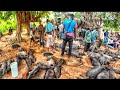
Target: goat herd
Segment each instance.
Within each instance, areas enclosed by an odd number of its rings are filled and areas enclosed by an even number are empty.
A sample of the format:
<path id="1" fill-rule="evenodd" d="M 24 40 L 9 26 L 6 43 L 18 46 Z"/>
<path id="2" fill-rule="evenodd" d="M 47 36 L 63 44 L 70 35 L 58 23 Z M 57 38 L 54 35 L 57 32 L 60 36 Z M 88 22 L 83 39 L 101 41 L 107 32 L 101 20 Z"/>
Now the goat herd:
<path id="1" fill-rule="evenodd" d="M 63 65 L 65 61 L 62 59 L 61 59 L 57 62 L 55 62 L 53 54 L 49 52 L 44 52 L 43 55 L 47 57 L 46 62 L 47 60 L 48 64 L 38 62 L 37 64 L 33 65 L 34 62 L 35 64 L 36 59 L 34 55 L 34 50 L 32 49 L 31 48 L 28 52 L 23 49 L 25 48 L 19 47 L 21 46 L 17 44 L 13 44 L 12 47 L 14 50 L 15 48 L 19 50 L 19 53 L 16 54 L 16 57 L 10 60 L 5 61 L 0 63 L 0 73 L 1 79 L 3 75 L 11 70 L 10 65 L 10 64 L 15 61 L 18 63 L 18 67 L 20 65 L 20 61 L 24 59 L 28 67 L 29 71 L 27 77 L 27 79 L 30 79 L 35 76 L 37 72 L 39 72 L 40 69 L 42 69 L 46 71 L 44 77 L 44 79 L 57 79 L 61 76 L 61 72 L 62 66 Z M 120 70 L 115 69 L 114 67 L 110 66 L 110 63 L 116 61 L 120 59 L 120 57 L 119 53 L 114 53 L 108 50 L 95 50 L 94 52 L 88 51 L 87 54 L 93 66 L 93 67 L 89 69 L 85 75 L 80 75 L 86 79 L 119 79 L 119 77 L 116 77 L 115 74 L 120 74 Z M 78 49 L 79 49 L 79 45 L 73 45 L 72 50 L 72 56 L 74 56 L 78 58 L 82 58 L 82 54 L 83 55 L 85 54 L 80 53 Z M 61 48 L 62 45 L 60 44 L 56 44 L 56 47 Z M 66 46 L 65 51 L 68 52 L 68 47 L 67 48 Z"/>
<path id="2" fill-rule="evenodd" d="M 61 74 L 61 69 L 62 65 L 64 62 L 64 60 L 60 59 L 58 63 L 57 63 L 54 61 L 52 56 L 50 56 L 54 54 L 48 52 L 44 52 L 43 55 L 47 57 L 49 57 L 45 60 L 49 62 L 48 65 L 43 63 L 40 63 L 40 62 L 34 65 L 32 64 L 35 63 L 36 59 L 34 55 L 34 50 L 32 49 L 31 48 L 28 52 L 24 50 L 24 49 L 20 47 L 21 46 L 17 44 L 13 44 L 12 47 L 14 49 L 18 49 L 19 51 L 20 52 L 16 54 L 16 57 L 10 60 L 7 60 L 0 63 L 1 65 L 0 69 L 0 73 L 1 79 L 3 75 L 11 70 L 10 65 L 12 62 L 17 62 L 19 67 L 20 63 L 21 60 L 25 60 L 25 61 L 28 67 L 29 71 L 27 77 L 27 79 L 31 79 L 32 77 L 36 75 L 37 71 L 38 73 L 40 69 L 42 69 L 46 71 L 44 77 L 44 79 L 52 79 L 59 78 Z"/>

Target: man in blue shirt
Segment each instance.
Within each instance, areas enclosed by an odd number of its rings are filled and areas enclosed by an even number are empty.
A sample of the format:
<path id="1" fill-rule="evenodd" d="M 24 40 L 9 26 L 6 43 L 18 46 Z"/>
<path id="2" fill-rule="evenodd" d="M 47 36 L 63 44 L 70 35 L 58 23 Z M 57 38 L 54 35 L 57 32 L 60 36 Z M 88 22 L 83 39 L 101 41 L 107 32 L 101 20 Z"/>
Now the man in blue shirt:
<path id="1" fill-rule="evenodd" d="M 61 56 L 65 55 L 64 54 L 65 48 L 68 41 L 69 45 L 69 48 L 68 57 L 72 56 L 71 55 L 72 47 L 73 41 L 73 37 L 77 38 L 76 37 L 75 31 L 77 31 L 75 29 L 77 28 L 77 24 L 75 20 L 72 19 L 74 19 L 74 15 L 72 14 L 70 14 L 68 19 L 63 22 L 63 28 L 65 33 L 66 31 L 67 36 L 66 39 L 63 39 L 62 51 Z"/>
<path id="2" fill-rule="evenodd" d="M 108 37 L 109 32 L 106 30 L 104 34 L 104 36 Z"/>
<path id="3" fill-rule="evenodd" d="M 92 52 L 96 49 L 97 49 L 96 41 L 98 37 L 98 31 L 96 29 L 91 32 L 92 34 L 91 38 L 92 42 L 92 47 L 93 45 Z"/>
<path id="4" fill-rule="evenodd" d="M 93 30 L 92 33 L 92 37 L 91 38 L 93 43 L 96 42 L 98 35 L 98 31 L 97 30 Z"/>
<path id="5" fill-rule="evenodd" d="M 49 53 L 49 48 L 53 46 L 53 35 L 52 37 L 53 33 L 54 27 L 52 23 L 47 19 L 46 30 L 45 29 L 47 36 L 47 45 L 48 51 Z"/>

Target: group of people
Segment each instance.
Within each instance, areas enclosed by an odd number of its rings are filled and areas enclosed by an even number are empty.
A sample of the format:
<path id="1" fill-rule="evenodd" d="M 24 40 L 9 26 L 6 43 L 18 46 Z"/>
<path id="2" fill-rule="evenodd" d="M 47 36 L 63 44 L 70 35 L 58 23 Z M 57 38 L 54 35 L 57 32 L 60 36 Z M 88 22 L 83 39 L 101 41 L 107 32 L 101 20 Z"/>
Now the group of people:
<path id="1" fill-rule="evenodd" d="M 109 31 L 105 30 L 107 31 L 103 30 L 101 31 L 103 34 L 103 42 L 106 47 L 109 48 L 117 49 L 119 47 L 120 37 L 120 33 L 116 33 L 112 31 Z"/>
<path id="2" fill-rule="evenodd" d="M 47 44 L 48 50 L 49 52 L 49 47 L 52 46 L 54 46 L 56 42 L 54 42 L 56 38 L 62 39 L 62 34 L 65 33 L 66 33 L 66 37 L 67 38 L 63 39 L 62 47 L 61 56 L 63 56 L 65 51 L 65 48 L 68 41 L 69 45 L 69 51 L 68 55 L 70 58 L 72 49 L 73 39 L 77 38 L 76 37 L 76 33 L 75 32 L 77 27 L 77 23 L 74 19 L 74 15 L 73 14 L 69 14 L 68 18 L 67 19 L 62 22 L 64 23 L 61 23 L 61 18 L 58 18 L 58 21 L 55 26 L 52 22 L 51 22 L 48 20 L 47 19 L 46 31 L 45 31 L 47 35 Z"/>
<path id="3" fill-rule="evenodd" d="M 100 48 L 101 45 L 103 45 L 107 48 L 106 49 L 112 48 L 113 49 L 117 49 L 119 46 L 120 38 L 120 34 L 115 34 L 115 32 L 110 31 L 110 32 L 107 30 L 100 30 L 100 34 L 98 31 L 99 29 L 98 28 L 94 28 L 90 27 L 91 28 L 84 28 L 83 30 L 83 28 L 80 30 L 79 31 L 80 35 L 79 33 L 80 37 L 82 37 L 85 43 L 84 50 L 86 52 L 90 50 L 93 52 L 94 50 Z"/>
<path id="4" fill-rule="evenodd" d="M 71 56 L 73 41 L 75 40 L 76 42 L 77 38 L 76 33 L 77 29 L 79 32 L 79 37 L 81 37 L 83 42 L 85 43 L 84 46 L 84 52 L 86 52 L 90 50 L 91 50 L 92 53 L 95 49 L 100 48 L 100 47 L 102 44 L 106 46 L 106 48 L 117 48 L 119 46 L 120 38 L 120 34 L 117 35 L 117 36 L 112 33 L 114 32 L 108 32 L 107 30 L 105 31 L 106 30 L 101 30 L 100 34 L 98 31 L 98 28 L 95 28 L 91 26 L 89 27 L 84 28 L 82 27 L 78 27 L 80 26 L 76 24 L 78 23 L 74 20 L 74 16 L 73 14 L 69 14 L 67 19 L 66 19 L 62 22 L 61 23 L 61 18 L 58 18 L 58 20 L 55 24 L 54 20 L 51 20 L 47 19 L 46 21 L 46 25 L 44 28 L 40 21 L 40 26 L 39 24 L 38 29 L 40 36 L 40 43 L 42 39 L 43 41 L 44 35 L 45 35 L 47 39 L 46 40 L 47 51 L 50 52 L 50 49 L 52 48 L 51 52 L 52 51 L 54 51 L 54 47 L 57 42 L 57 39 L 55 38 L 59 38 L 61 40 L 63 39 L 62 45 L 61 56 L 64 56 L 65 48 L 67 44 L 68 41 L 69 50 L 68 54 L 69 58 Z M 65 39 L 61 38 L 63 37 L 63 33 L 67 34 Z M 32 38 L 32 27 L 30 24 L 31 28 L 31 40 Z"/>

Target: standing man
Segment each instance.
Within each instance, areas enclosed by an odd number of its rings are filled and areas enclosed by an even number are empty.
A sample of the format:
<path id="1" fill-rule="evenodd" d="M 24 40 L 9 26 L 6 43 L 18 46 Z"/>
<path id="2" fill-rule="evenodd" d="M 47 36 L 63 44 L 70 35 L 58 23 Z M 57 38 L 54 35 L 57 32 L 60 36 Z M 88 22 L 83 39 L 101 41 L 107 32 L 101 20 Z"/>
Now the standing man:
<path id="1" fill-rule="evenodd" d="M 61 17 L 58 17 L 57 20 L 57 24 L 56 22 L 57 28 L 57 33 L 56 31 L 57 37 L 58 39 L 59 37 L 59 33 L 60 35 L 59 30 L 60 32 L 59 26 L 61 23 Z"/>
<path id="2" fill-rule="evenodd" d="M 40 20 L 39 24 L 40 23 L 38 27 L 38 30 L 40 38 L 40 47 L 42 44 L 44 48 L 44 28 Z"/>
<path id="3" fill-rule="evenodd" d="M 63 24 L 60 24 L 59 27 L 59 37 L 60 41 L 62 38 L 61 38 L 63 30 Z"/>
<path id="4" fill-rule="evenodd" d="M 51 46 L 52 48 L 53 46 L 53 33 L 54 27 L 52 23 L 47 19 L 46 30 L 47 41 L 47 45 L 48 53 Z"/>
<path id="5" fill-rule="evenodd" d="M 76 33 L 77 24 L 75 20 L 74 19 L 74 15 L 72 14 L 70 14 L 68 19 L 63 22 L 63 26 L 64 32 L 68 32 L 66 34 L 66 39 L 63 39 L 62 51 L 61 56 L 65 55 L 64 54 L 65 48 L 68 41 L 69 45 L 69 50 L 68 57 L 72 56 L 71 55 L 72 50 L 73 38 L 74 36 L 76 39 L 76 35 L 75 31 Z"/>
<path id="6" fill-rule="evenodd" d="M 85 44 L 84 51 L 86 52 L 90 49 L 91 41 L 92 34 L 91 31 L 93 31 L 89 28 L 87 28 L 85 35 Z"/>
<path id="7" fill-rule="evenodd" d="M 92 34 L 91 38 L 93 47 L 92 49 L 92 53 L 96 48 L 97 50 L 96 40 L 97 42 L 98 36 L 98 32 L 95 28 L 95 30 L 92 30 Z"/>
<path id="8" fill-rule="evenodd" d="M 104 34 L 104 36 L 108 37 L 109 32 L 108 31 L 107 29 Z"/>

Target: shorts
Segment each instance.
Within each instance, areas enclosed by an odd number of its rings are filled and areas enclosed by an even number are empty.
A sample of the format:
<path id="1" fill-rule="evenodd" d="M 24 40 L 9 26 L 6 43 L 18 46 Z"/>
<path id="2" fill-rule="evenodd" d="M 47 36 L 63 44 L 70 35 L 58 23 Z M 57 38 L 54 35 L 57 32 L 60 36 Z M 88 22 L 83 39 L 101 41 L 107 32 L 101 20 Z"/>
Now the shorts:
<path id="1" fill-rule="evenodd" d="M 47 47 L 53 46 L 53 39 L 52 35 L 49 35 L 48 33 L 47 38 Z"/>

